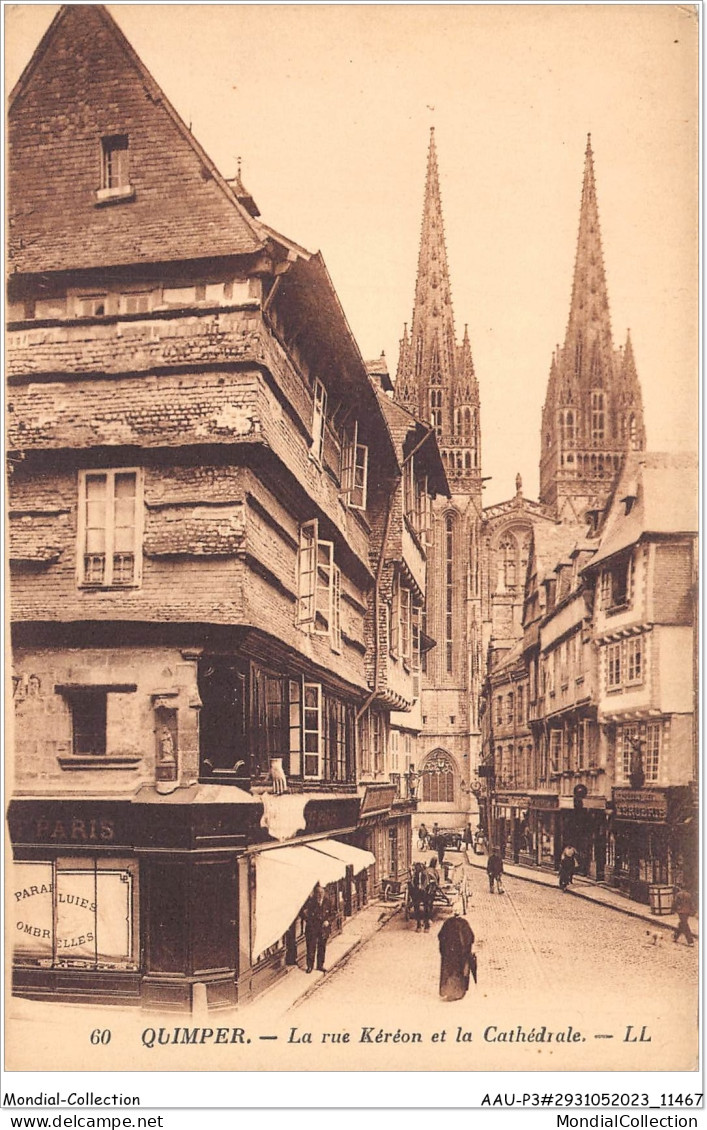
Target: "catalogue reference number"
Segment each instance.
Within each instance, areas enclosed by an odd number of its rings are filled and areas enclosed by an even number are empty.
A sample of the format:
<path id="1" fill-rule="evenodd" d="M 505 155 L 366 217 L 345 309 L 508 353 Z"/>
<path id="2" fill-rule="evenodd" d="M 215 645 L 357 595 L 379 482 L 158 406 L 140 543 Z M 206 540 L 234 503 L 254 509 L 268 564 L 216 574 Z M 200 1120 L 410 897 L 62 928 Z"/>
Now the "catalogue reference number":
<path id="1" fill-rule="evenodd" d="M 485 1094 L 481 1102 L 481 1107 L 644 1107 L 651 1109 L 682 1107 L 703 1107 L 703 1093 L 690 1092 L 662 1093 L 652 1100 L 648 1093 L 629 1093 L 589 1092 L 561 1093 L 555 1092 L 537 1093 L 507 1093 Z"/>

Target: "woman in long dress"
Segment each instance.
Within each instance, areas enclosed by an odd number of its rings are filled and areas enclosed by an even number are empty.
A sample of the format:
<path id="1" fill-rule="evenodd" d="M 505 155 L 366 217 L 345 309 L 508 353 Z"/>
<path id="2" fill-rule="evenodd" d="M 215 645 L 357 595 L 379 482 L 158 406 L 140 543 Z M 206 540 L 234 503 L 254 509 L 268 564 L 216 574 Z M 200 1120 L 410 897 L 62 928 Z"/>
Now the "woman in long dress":
<path id="1" fill-rule="evenodd" d="M 476 982 L 476 959 L 472 951 L 474 934 L 468 922 L 455 910 L 454 917 L 446 919 L 439 932 L 438 937 L 441 959 L 440 986 L 440 996 L 443 1000 L 450 1001 L 458 1000 L 464 997 L 469 987 L 470 972 Z"/>

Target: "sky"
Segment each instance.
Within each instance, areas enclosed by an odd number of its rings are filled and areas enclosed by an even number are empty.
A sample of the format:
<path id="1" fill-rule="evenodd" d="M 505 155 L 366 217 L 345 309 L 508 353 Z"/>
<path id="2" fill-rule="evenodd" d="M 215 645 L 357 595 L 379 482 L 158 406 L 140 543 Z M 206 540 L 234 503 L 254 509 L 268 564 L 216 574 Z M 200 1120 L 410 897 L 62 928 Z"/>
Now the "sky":
<path id="1" fill-rule="evenodd" d="M 648 445 L 652 451 L 697 449 L 697 201 L 698 19 L 691 5 L 490 4 L 173 5 L 113 4 L 108 9 L 175 107 L 223 174 L 231 177 L 242 160 L 242 176 L 266 223 L 312 251 L 321 250 L 364 359 L 385 355 L 394 374 L 403 324 L 411 321 L 430 125 L 434 124 L 457 338 L 467 323 L 480 391 L 485 505 L 514 496 L 516 472 L 521 471 L 525 495 L 537 498 L 540 421 L 552 351 L 564 338 L 570 298 L 587 132 L 591 132 L 615 346 L 624 342 L 629 326 L 643 391 Z M 58 8 L 50 4 L 5 5 L 5 82 L 10 90 Z"/>

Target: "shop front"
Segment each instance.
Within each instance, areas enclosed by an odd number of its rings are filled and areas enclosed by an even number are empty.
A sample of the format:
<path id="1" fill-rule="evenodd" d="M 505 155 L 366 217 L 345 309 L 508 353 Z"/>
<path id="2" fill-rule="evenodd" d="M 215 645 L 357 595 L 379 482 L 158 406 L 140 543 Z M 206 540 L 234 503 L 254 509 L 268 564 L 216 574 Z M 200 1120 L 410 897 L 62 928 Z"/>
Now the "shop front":
<path id="1" fill-rule="evenodd" d="M 652 902 L 662 888 L 666 899 L 669 888 L 685 885 L 696 891 L 697 873 L 696 813 L 692 791 L 686 786 L 637 788 L 613 788 L 614 813 L 609 836 L 609 859 L 612 884 L 635 900 L 644 903 Z"/>
<path id="2" fill-rule="evenodd" d="M 563 796 L 559 797 L 560 850 L 566 846 L 574 846 L 578 854 L 578 867 L 579 873 L 599 882 L 604 881 L 606 873 L 607 833 L 607 823 L 606 798 L 602 796 L 591 797 L 582 794 L 573 796 Z"/>
<path id="3" fill-rule="evenodd" d="M 498 847 L 503 857 L 510 862 L 521 863 L 535 862 L 532 856 L 532 843 L 529 827 L 529 814 L 530 798 L 528 794 L 500 793 L 495 797 L 494 816 L 494 842 Z"/>
<path id="4" fill-rule="evenodd" d="M 227 1007 L 258 994 L 302 956 L 302 907 L 317 880 L 327 887 L 336 909 L 336 927 L 367 900 L 374 857 L 354 844 L 360 802 L 358 796 L 301 798 L 301 825 L 287 843 L 273 839 L 264 825 L 264 800 L 233 786 L 200 784 L 160 796 L 153 787 L 143 787 L 129 801 L 13 799 L 7 812 L 14 857 L 9 884 L 12 892 L 13 992 L 38 999 L 129 1004 L 166 1010 L 186 1010 L 199 1003 L 211 1008 Z"/>
<path id="5" fill-rule="evenodd" d="M 559 795 L 549 794 L 530 794 L 529 799 L 527 832 L 525 837 L 526 854 L 536 865 L 549 869 L 556 869 L 562 848 L 559 803 Z"/>

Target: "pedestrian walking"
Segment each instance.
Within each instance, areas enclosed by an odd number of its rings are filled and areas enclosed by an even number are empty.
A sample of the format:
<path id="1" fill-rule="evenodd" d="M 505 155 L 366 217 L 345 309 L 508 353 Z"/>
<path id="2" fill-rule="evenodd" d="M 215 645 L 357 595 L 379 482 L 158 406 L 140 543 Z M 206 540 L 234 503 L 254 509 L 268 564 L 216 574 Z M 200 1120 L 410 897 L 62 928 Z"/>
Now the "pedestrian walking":
<path id="1" fill-rule="evenodd" d="M 677 943 L 681 934 L 684 934 L 688 946 L 694 946 L 694 938 L 689 925 L 689 917 L 695 914 L 695 908 L 692 896 L 688 890 L 681 888 L 676 890 L 673 902 L 672 911 L 678 915 L 678 925 L 675 930 L 674 934 L 673 941 Z"/>
<path id="2" fill-rule="evenodd" d="M 455 1001 L 463 998 L 468 990 L 470 975 L 477 981 L 477 967 L 476 956 L 472 951 L 474 940 L 473 930 L 465 918 L 460 915 L 458 907 L 455 907 L 453 917 L 446 919 L 439 932 L 438 938 L 441 960 L 439 994 L 444 1001 Z"/>
<path id="3" fill-rule="evenodd" d="M 435 843 L 438 858 L 440 866 L 443 864 L 446 847 L 446 843 L 444 834 L 438 833 Z"/>
<path id="4" fill-rule="evenodd" d="M 499 893 L 503 893 L 502 876 L 504 871 L 503 864 L 498 848 L 493 847 L 487 862 L 487 871 L 489 882 L 490 893 L 493 894 L 495 885 Z"/>
<path id="5" fill-rule="evenodd" d="M 572 845 L 567 845 L 563 850 L 560 858 L 559 869 L 559 886 L 565 892 L 568 886 L 571 882 L 576 869 L 578 861 L 578 855 L 576 850 Z"/>
<path id="6" fill-rule="evenodd" d="M 474 838 L 472 830 L 470 823 L 467 823 L 464 829 L 463 834 L 463 841 L 465 850 L 467 850 L 471 847 Z"/>
<path id="7" fill-rule="evenodd" d="M 423 821 L 420 826 L 418 832 L 418 843 L 419 849 L 423 851 L 428 850 L 430 835 Z"/>
<path id="8" fill-rule="evenodd" d="M 305 919 L 306 973 L 312 972 L 316 959 L 316 967 L 318 971 L 325 972 L 325 957 L 327 941 L 330 935 L 333 912 L 332 902 L 318 881 L 303 908 L 303 915 Z"/>

